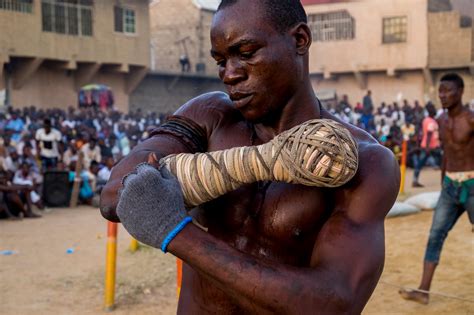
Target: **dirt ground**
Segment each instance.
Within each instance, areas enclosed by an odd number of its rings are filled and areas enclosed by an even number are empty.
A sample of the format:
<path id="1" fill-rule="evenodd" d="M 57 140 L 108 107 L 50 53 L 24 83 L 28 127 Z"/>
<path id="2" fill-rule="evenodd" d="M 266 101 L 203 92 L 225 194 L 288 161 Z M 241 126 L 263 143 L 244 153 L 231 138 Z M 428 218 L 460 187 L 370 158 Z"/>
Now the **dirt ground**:
<path id="1" fill-rule="evenodd" d="M 38 220 L 0 221 L 0 250 L 13 250 L 15 254 L 7 256 L 0 255 L 0 314 L 105 314 L 103 309 L 106 232 L 106 223 L 99 214 L 98 210 L 90 207 L 80 207 L 72 209 L 54 209 Z M 474 303 L 433 294 L 429 306 L 424 306 L 402 300 L 397 294 L 398 286 L 416 287 L 421 273 L 421 265 L 432 213 L 428 211 L 409 216 L 386 219 L 386 260 L 384 272 L 376 289 L 363 314 L 474 314 Z M 170 255 L 165 255 L 154 249 L 144 247 L 132 254 L 128 249 L 131 237 L 120 227 L 118 245 L 116 308 L 112 314 L 174 314 L 176 309 L 176 277 L 175 258 Z M 441 261 L 432 286 L 433 291 L 474 301 L 474 237 L 467 216 L 463 215 L 449 236 L 444 248 Z M 408 185 L 404 197 L 420 192 L 439 190 L 439 171 L 427 170 L 421 174 L 421 181 L 427 187 L 415 191 Z M 407 185 L 411 182 L 411 173 L 407 173 Z M 67 249 L 73 249 L 72 253 L 67 253 Z"/>

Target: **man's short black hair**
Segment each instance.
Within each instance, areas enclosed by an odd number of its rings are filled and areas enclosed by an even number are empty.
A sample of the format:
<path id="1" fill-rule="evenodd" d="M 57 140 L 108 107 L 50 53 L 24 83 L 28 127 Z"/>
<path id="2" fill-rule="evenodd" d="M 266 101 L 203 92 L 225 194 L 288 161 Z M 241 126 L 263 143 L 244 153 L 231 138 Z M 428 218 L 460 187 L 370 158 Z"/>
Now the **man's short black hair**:
<path id="1" fill-rule="evenodd" d="M 266 15 L 273 23 L 275 27 L 278 32 L 283 33 L 287 31 L 292 27 L 301 22 L 307 23 L 307 16 L 305 11 L 300 1 L 301 0 L 255 0 L 260 2 L 264 10 Z M 222 0 L 217 10 L 218 11 L 225 8 L 235 4 L 240 0 Z"/>
<path id="2" fill-rule="evenodd" d="M 443 81 L 447 81 L 452 82 L 459 88 L 464 88 L 464 82 L 463 80 L 458 74 L 454 73 L 447 73 L 449 74 L 445 74 L 440 80 L 440 82 Z"/>

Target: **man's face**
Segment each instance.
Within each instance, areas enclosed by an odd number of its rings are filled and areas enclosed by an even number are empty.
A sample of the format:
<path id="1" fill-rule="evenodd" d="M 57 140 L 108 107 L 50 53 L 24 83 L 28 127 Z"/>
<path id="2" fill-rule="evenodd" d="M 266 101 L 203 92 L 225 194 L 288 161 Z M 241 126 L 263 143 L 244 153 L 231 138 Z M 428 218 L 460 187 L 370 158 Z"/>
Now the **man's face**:
<path id="1" fill-rule="evenodd" d="M 450 81 L 441 81 L 438 91 L 440 100 L 443 108 L 448 109 L 452 108 L 459 104 L 463 105 L 462 104 L 462 99 L 463 89 L 458 87 L 454 82 Z"/>
<path id="2" fill-rule="evenodd" d="M 111 157 L 110 157 L 106 159 L 106 165 L 110 170 L 113 167 L 114 163 L 114 159 Z"/>
<path id="3" fill-rule="evenodd" d="M 22 165 L 21 171 L 23 176 L 26 176 L 24 177 L 28 176 L 30 170 L 28 165 Z"/>
<path id="4" fill-rule="evenodd" d="M 247 120 L 257 122 L 270 118 L 273 114 L 278 113 L 291 98 L 304 79 L 302 73 L 302 58 L 296 54 L 296 45 L 291 35 L 279 33 L 265 16 L 258 1 L 243 0 L 221 10 L 215 15 L 211 30 L 211 41 L 212 47 L 211 54 L 219 66 L 219 75 L 226 87 L 229 95 L 236 109 L 238 109 Z"/>

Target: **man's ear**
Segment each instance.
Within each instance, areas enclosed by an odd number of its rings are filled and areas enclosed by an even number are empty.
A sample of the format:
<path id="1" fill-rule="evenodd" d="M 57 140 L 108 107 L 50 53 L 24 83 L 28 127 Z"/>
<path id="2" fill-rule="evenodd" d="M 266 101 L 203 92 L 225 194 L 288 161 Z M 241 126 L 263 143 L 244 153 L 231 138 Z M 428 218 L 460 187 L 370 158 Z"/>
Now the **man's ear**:
<path id="1" fill-rule="evenodd" d="M 297 54 L 302 55 L 303 55 L 307 54 L 312 43 L 312 36 L 311 31 L 306 23 L 299 23 L 293 27 L 290 31 L 290 35 L 295 39 L 296 49 Z"/>

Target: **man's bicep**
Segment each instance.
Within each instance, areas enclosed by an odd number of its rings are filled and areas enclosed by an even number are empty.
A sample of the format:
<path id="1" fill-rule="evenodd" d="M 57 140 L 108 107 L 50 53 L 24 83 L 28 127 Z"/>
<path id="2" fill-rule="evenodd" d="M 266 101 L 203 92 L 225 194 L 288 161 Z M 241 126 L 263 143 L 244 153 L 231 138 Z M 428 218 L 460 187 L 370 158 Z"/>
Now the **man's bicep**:
<path id="1" fill-rule="evenodd" d="M 366 223 L 356 223 L 349 219 L 343 213 L 339 213 L 332 216 L 322 229 L 317 238 L 313 251 L 311 262 L 312 267 L 326 270 L 333 274 L 333 279 L 337 285 L 343 286 L 349 297 L 352 303 L 362 303 L 363 306 L 370 297 L 377 283 L 383 269 L 384 259 L 384 230 L 383 221 Z"/>
<path id="2" fill-rule="evenodd" d="M 375 287 L 382 271 L 384 259 L 384 219 L 394 202 L 398 193 L 399 183 L 399 170 L 392 153 L 387 150 L 376 147 L 362 152 L 359 157 L 360 161 L 358 173 L 351 184 L 346 188 L 342 188 L 334 194 L 335 202 L 335 207 L 332 214 L 319 233 L 315 243 L 311 261 L 312 267 L 328 269 L 334 272 L 336 278 L 348 289 L 355 301 L 366 301 Z"/>

